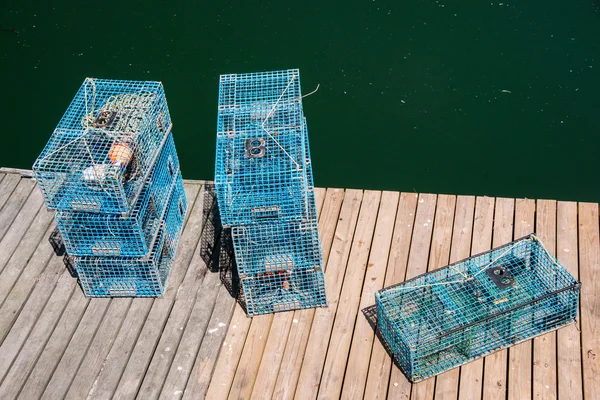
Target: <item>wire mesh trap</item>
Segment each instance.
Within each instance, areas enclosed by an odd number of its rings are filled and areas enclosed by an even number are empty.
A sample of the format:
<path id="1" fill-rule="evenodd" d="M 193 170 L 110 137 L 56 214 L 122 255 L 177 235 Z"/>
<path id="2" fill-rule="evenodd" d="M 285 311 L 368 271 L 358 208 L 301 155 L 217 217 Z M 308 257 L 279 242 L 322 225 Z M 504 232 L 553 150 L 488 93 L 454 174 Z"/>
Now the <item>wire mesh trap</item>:
<path id="1" fill-rule="evenodd" d="M 182 185 L 175 145 L 171 133 L 167 140 L 137 201 L 129 213 L 125 216 L 112 214 L 108 215 L 88 212 L 59 211 L 56 215 L 57 223 L 63 238 L 67 251 L 70 255 L 85 256 L 142 256 L 149 252 L 151 248 L 166 210 L 168 199 L 177 184 Z"/>
<path id="2" fill-rule="evenodd" d="M 107 213 L 126 213 L 135 202 L 150 172 L 160 148 L 171 128 L 171 122 L 163 87 L 160 82 L 110 80 L 86 78 L 33 167 L 33 171 L 44 196 L 45 202 L 50 209 Z"/>
<path id="3" fill-rule="evenodd" d="M 546 250 L 535 235 L 532 234 L 509 244 L 422 275 L 400 284 L 385 288 L 376 293 L 377 329 L 408 379 L 415 382 L 428 378 L 496 351 L 564 326 L 575 321 L 581 284 Z"/>
<path id="4" fill-rule="evenodd" d="M 142 257 L 69 257 L 74 266 L 81 286 L 86 296 L 93 297 L 158 297 L 163 295 L 166 289 L 169 274 L 179 241 L 187 207 L 183 186 L 181 180 L 176 187 L 167 207 L 167 212 L 164 220 L 160 225 L 158 235 L 149 253 Z"/>
<path id="5" fill-rule="evenodd" d="M 299 70 L 287 70 L 259 73 L 222 75 L 220 79 L 217 130 L 217 145 L 215 169 L 215 181 L 223 226 L 233 226 L 273 220 L 302 220 L 307 218 L 310 212 L 310 194 L 312 190 L 312 176 L 307 170 L 310 160 L 307 144 L 307 135 L 302 106 Z"/>
<path id="6" fill-rule="evenodd" d="M 232 234 L 238 268 L 240 276 L 263 274 L 272 272 L 296 270 L 322 270 L 322 260 L 317 221 L 262 224 L 257 224 L 232 228 Z"/>

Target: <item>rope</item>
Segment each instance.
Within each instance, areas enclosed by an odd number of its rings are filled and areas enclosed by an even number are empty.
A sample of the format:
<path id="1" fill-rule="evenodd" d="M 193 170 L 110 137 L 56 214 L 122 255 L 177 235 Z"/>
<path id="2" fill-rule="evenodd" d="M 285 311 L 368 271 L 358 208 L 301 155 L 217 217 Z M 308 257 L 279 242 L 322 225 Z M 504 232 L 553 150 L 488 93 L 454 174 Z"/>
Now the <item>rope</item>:
<path id="1" fill-rule="evenodd" d="M 317 84 L 317 87 L 311 92 L 305 95 L 301 96 L 301 98 L 304 98 L 309 96 L 317 92 L 320 86 L 320 84 Z"/>
<path id="2" fill-rule="evenodd" d="M 473 280 L 480 274 L 486 270 L 497 261 L 513 250 L 515 246 L 522 242 L 518 242 L 508 247 L 506 251 L 488 263 L 483 266 L 477 273 L 472 276 L 468 277 L 464 274 L 453 267 L 451 268 L 453 269 L 461 274 L 464 278 L 452 281 L 444 282 L 440 282 L 428 284 L 420 285 L 408 286 L 398 286 L 393 289 L 400 289 L 404 290 L 436 286 L 445 285 L 449 285 L 457 283 L 462 283 Z M 525 241 L 538 241 L 542 247 L 549 254 L 541 242 L 537 236 L 532 234 L 530 238 L 525 239 Z M 550 255 L 554 263 L 557 263 L 554 258 L 554 257 Z"/>
<path id="3" fill-rule="evenodd" d="M 277 107 L 280 101 L 287 91 L 292 83 L 298 75 L 293 75 L 291 79 L 288 84 L 279 97 L 273 106 L 271 110 L 267 116 L 262 122 L 261 127 L 267 134 L 277 145 L 290 159 L 295 164 L 297 169 L 300 169 L 300 166 L 284 148 L 280 144 L 271 134 L 265 127 L 265 124 L 269 118 L 270 118 Z"/>

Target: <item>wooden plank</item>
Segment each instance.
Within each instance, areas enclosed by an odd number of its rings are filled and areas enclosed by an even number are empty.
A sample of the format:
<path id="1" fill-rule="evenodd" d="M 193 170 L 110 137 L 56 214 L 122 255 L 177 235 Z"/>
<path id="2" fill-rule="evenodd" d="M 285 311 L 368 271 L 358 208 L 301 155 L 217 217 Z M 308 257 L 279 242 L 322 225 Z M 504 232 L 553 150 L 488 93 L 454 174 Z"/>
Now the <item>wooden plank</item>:
<path id="1" fill-rule="evenodd" d="M 28 374 L 43 349 L 60 318 L 76 286 L 74 281 L 67 274 L 63 274 L 57 285 L 56 289 L 48 300 L 30 332 L 20 331 L 15 327 L 15 335 L 8 335 L 0 351 L 0 381 L 2 385 L 0 389 L 0 398 L 14 398 L 20 389 Z"/>
<path id="2" fill-rule="evenodd" d="M 44 391 L 42 399 L 63 399 L 70 387 L 88 350 L 96 337 L 104 339 L 114 337 L 120 326 L 122 318 L 107 318 L 108 314 L 112 316 L 118 315 L 128 308 L 131 303 L 130 299 L 122 298 L 109 299 L 105 298 L 92 298 L 82 319 Z M 110 346 L 110 341 L 106 341 L 105 346 Z"/>
<path id="3" fill-rule="evenodd" d="M 449 262 L 452 263 L 462 260 L 470 256 L 470 251 L 472 238 L 475 202 L 475 197 L 471 196 L 458 196 L 456 204 L 456 208 Z M 455 400 L 458 396 L 459 368 L 455 368 L 436 376 L 435 393 L 434 399 L 438 400 Z"/>
<path id="4" fill-rule="evenodd" d="M 292 398 L 300 373 L 301 365 L 299 361 L 304 355 L 308 341 L 310 330 L 315 314 L 315 309 L 307 309 L 294 311 L 292 322 L 280 363 L 275 385 L 271 393 L 276 398 Z M 345 194 L 344 190 L 327 188 L 326 201 L 323 210 L 323 215 L 319 221 L 319 229 L 322 242 L 325 275 L 327 276 L 327 269 L 336 231 Z M 327 211 L 333 208 L 333 212 Z"/>
<path id="5" fill-rule="evenodd" d="M 556 345 L 556 332 L 551 332 L 533 339 L 533 398 L 539 398 L 548 399 L 557 398 L 557 368 Z M 551 254 L 555 255 L 556 243 L 556 201 L 552 200 L 537 200 L 536 233 L 545 247 Z"/>
<path id="6" fill-rule="evenodd" d="M 475 255 L 482 252 L 490 250 L 492 241 L 492 235 L 494 211 L 494 198 L 486 197 L 476 197 L 475 215 L 471 248 L 471 254 Z M 482 393 L 483 363 L 483 359 L 479 359 L 460 367 L 459 399 L 469 400 L 481 397 Z"/>
<path id="7" fill-rule="evenodd" d="M 238 304 L 235 308 L 228 330 L 227 334 L 223 343 L 223 348 L 219 354 L 213 375 L 207 391 L 206 398 L 219 400 L 227 398 L 244 346 L 248 332 L 250 328 L 251 319 L 247 317 L 242 307 Z M 190 389 L 186 388 L 184 399 L 195 399 L 197 395 Z"/>
<path id="8" fill-rule="evenodd" d="M 106 358 L 109 354 L 113 345 L 117 344 L 118 348 L 122 350 L 124 345 L 128 350 L 133 344 L 133 336 L 130 331 L 125 335 L 126 339 L 122 336 L 116 338 L 120 330 L 118 325 L 113 331 L 107 331 L 107 335 L 96 335 L 92 344 L 88 350 L 86 357 L 83 361 L 66 396 L 67 399 L 77 399 L 86 397 L 91 389 L 96 377 L 100 374 Z M 138 333 L 141 328 L 143 321 L 137 315 L 147 316 L 153 300 L 144 300 L 136 299 L 133 312 L 137 314 L 133 324 L 129 326 L 131 331 Z M 130 304 L 119 309 L 111 308 L 107 311 L 106 319 L 124 324 L 124 319 L 129 311 L 132 303 L 130 299 Z M 188 199 L 189 210 L 193 209 L 200 187 L 199 185 L 186 183 L 184 186 L 187 200 Z M 184 227 L 187 220 L 191 212 L 188 212 L 184 221 Z M 127 361 L 121 361 L 118 365 L 122 366 Z M 120 350 L 117 354 L 124 354 Z"/>
<path id="9" fill-rule="evenodd" d="M 581 336 L 576 324 L 572 324 L 557 331 L 558 389 L 558 399 L 583 399 L 582 363 L 581 354 Z M 577 202 L 559 202 L 557 206 L 557 259 L 575 278 L 579 280 L 578 249 L 577 237 L 578 219 Z"/>
<path id="10" fill-rule="evenodd" d="M 229 395 L 229 399 L 248 398 L 251 396 L 256 378 L 260 365 L 274 316 L 272 314 L 253 318 L 246 339 L 230 390 Z M 315 192 L 316 196 L 317 215 L 321 216 L 322 207 L 324 200 L 324 194 L 323 189 Z M 287 312 L 288 317 L 294 314 L 292 312 Z M 282 331 L 277 334 L 282 334 Z"/>
<path id="11" fill-rule="evenodd" d="M 0 343 L 4 344 L 10 334 L 16 340 L 22 343 L 30 330 L 46 302 L 54 290 L 57 282 L 65 270 L 62 258 L 53 257 L 45 270 L 33 283 L 34 286 L 33 293 L 29 296 L 31 290 L 30 286 L 22 290 L 21 285 L 16 285 L 11 292 L 0 309 Z M 0 351 L 0 358 L 7 356 Z"/>
<path id="12" fill-rule="evenodd" d="M 427 271 L 432 271 L 448 264 L 451 248 L 452 230 L 454 221 L 456 201 L 455 196 L 439 195 L 437 201 L 434 224 L 428 262 Z M 434 377 L 412 385 L 412 393 L 411 398 L 416 399 L 433 399 L 435 387 L 436 378 Z"/>
<path id="13" fill-rule="evenodd" d="M 30 229 L 30 226 L 38 214 L 38 211 L 48 214 L 46 210 L 41 210 L 43 199 L 40 190 L 33 190 L 24 205 L 18 213 L 10 227 L 0 242 L 0 273 L 2 272 L 18 246 L 26 232 Z M 41 228 L 43 232 L 49 221 L 46 217 L 46 226 Z M 35 247 L 37 241 L 30 245 Z M 32 231 L 36 226 L 31 226 Z"/>
<path id="14" fill-rule="evenodd" d="M 406 274 L 406 279 L 410 279 L 427 271 L 430 248 L 435 216 L 437 196 L 432 194 L 421 194 L 419 197 L 412 238 Z M 411 395 L 411 385 L 402 373 L 399 368 L 393 365 L 391 369 L 388 391 L 388 398 L 409 398 Z"/>
<path id="15" fill-rule="evenodd" d="M 233 400 L 242 399 L 246 399 L 250 397 L 252 389 L 255 379 L 255 375 L 260 363 L 273 318 L 272 314 L 262 315 L 252 318 L 251 325 L 246 338 L 244 346 L 229 393 L 228 398 Z"/>
<path id="16" fill-rule="evenodd" d="M 38 334 L 32 340 L 38 340 L 39 332 L 34 328 L 39 318 L 44 326 L 44 330 L 52 330 L 52 326 L 60 316 L 71 295 L 75 284 L 67 273 L 64 271 L 62 275 L 56 274 L 46 275 L 46 280 L 38 282 L 38 289 L 35 294 L 40 295 L 30 299 L 25 306 L 7 335 L 0 348 L 0 381 L 4 378 L 10 367 L 32 332 Z M 48 315 L 42 315 L 42 311 L 46 311 Z"/>
<path id="17" fill-rule="evenodd" d="M 175 359 L 161 393 L 161 398 L 179 397 L 183 394 L 184 398 L 204 398 L 208 389 L 216 362 L 222 347 L 227 346 L 224 342 L 236 302 L 230 295 L 225 286 L 219 284 L 219 292 L 211 309 L 201 302 L 197 302 L 187 326 Z"/>
<path id="18" fill-rule="evenodd" d="M 19 395 L 19 399 L 27 400 L 40 398 L 44 390 L 72 337 L 84 314 L 89 304 L 89 299 L 85 298 L 82 291 L 78 288 L 75 288 L 74 292 L 50 338 L 38 359 L 34 361 L 35 365 L 28 376 L 26 376 L 26 381 Z"/>
<path id="19" fill-rule="evenodd" d="M 88 347 L 78 368 L 72 367 L 68 378 L 71 382 L 63 398 L 69 399 L 71 398 L 78 399 L 86 397 L 94 380 L 100 371 L 104 361 L 111 349 L 115 341 L 117 335 L 124 321 L 123 320 L 134 300 L 129 298 L 114 298 L 103 317 L 102 322 Z M 69 372 L 62 372 L 63 377 L 66 381 Z M 64 392 L 64 387 L 60 392 Z"/>
<path id="20" fill-rule="evenodd" d="M 34 176 L 33 171 L 31 170 L 14 168 L 2 167 L 0 167 L 0 172 L 2 172 L 8 174 L 17 174 L 22 176 L 23 177 L 30 178 Z"/>
<path id="21" fill-rule="evenodd" d="M 597 399 L 600 393 L 598 389 L 598 382 L 600 382 L 600 328 L 598 323 L 600 306 L 600 235 L 598 223 L 599 219 L 597 203 L 579 203 L 579 243 L 580 265 L 579 274 L 582 282 L 581 293 L 581 329 L 583 372 L 583 379 L 584 399 Z"/>
<path id="22" fill-rule="evenodd" d="M 285 350 L 290 333 L 293 324 L 298 324 L 298 320 L 295 318 L 297 312 L 287 312 L 275 314 L 262 359 L 256 375 L 256 380 L 253 387 L 252 398 L 267 398 L 271 397 L 274 391 Z M 319 216 L 319 231 L 322 248 L 323 258 L 323 265 L 326 265 L 333 240 L 333 236 L 335 231 L 335 226 L 341 207 L 343 195 L 343 191 L 336 189 L 328 189 L 326 193 L 324 189 L 316 189 L 317 198 L 324 199 L 324 204 L 321 212 Z"/>
<path id="23" fill-rule="evenodd" d="M 202 284 L 207 274 L 207 267 L 201 256 L 201 246 L 197 246 L 196 251 L 177 294 L 173 308 L 168 318 L 147 370 L 144 376 L 137 397 L 144 399 L 157 399 L 179 345 L 185 327 L 195 302 L 198 289 Z M 213 296 L 216 296 L 216 289 Z"/>
<path id="24" fill-rule="evenodd" d="M 339 398 L 341 392 L 355 324 L 361 297 L 361 290 L 363 285 L 380 205 L 381 197 L 381 191 L 365 191 L 349 261 L 346 267 L 341 294 L 338 303 L 328 347 L 324 349 L 326 354 L 323 370 L 320 381 L 320 387 L 315 387 L 315 395 L 319 398 Z M 308 376 L 316 376 L 315 373 Z"/>
<path id="25" fill-rule="evenodd" d="M 111 397 L 116 389 L 137 341 L 155 300 L 149 299 L 134 299 L 126 315 L 112 346 L 103 362 L 95 379 L 86 381 L 89 387 L 88 397 L 105 399 Z M 183 258 L 191 257 L 204 220 L 203 199 L 204 190 L 199 185 L 185 183 L 184 187 L 188 204 L 188 211 L 184 220 L 184 226 L 173 269 L 175 270 L 182 264 L 179 260 Z M 83 382 L 78 382 L 78 386 L 74 387 L 71 391 L 74 395 L 85 391 Z M 171 276 L 169 280 L 169 291 L 174 282 Z M 98 366 L 94 364 L 92 368 L 97 371 Z M 181 253 L 186 253 L 182 257 Z"/>
<path id="26" fill-rule="evenodd" d="M 384 287 L 403 281 L 405 277 L 416 210 L 417 205 L 418 195 L 413 193 L 401 193 L 393 234 L 391 248 L 386 270 Z M 387 396 L 387 391 L 391 367 L 391 359 L 380 341 L 376 339 L 373 344 L 364 394 L 364 399 L 385 399 Z M 405 379 L 406 386 L 402 392 L 410 394 L 410 383 Z M 370 304 L 374 304 L 373 300 Z"/>
<path id="27" fill-rule="evenodd" d="M 369 364 L 364 361 L 369 359 L 373 348 L 374 332 L 367 320 L 359 312 L 373 303 L 375 293 L 383 287 L 387 265 L 391 247 L 400 195 L 398 192 L 382 192 L 381 203 L 370 253 L 360 301 L 359 310 L 355 324 L 351 347 L 342 389 L 341 397 L 349 399 L 363 398 Z"/>
<path id="28" fill-rule="evenodd" d="M 204 198 L 203 194 L 204 190 L 201 189 L 183 233 L 169 278 L 169 285 L 163 297 L 155 299 L 146 320 L 122 375 L 114 395 L 115 398 L 130 398 L 136 395 L 147 367 L 160 337 L 162 329 L 170 312 L 180 284 L 186 273 L 201 235 L 205 220 L 203 210 Z"/>
<path id="29" fill-rule="evenodd" d="M 360 205 L 363 195 L 362 191 L 346 190 L 344 201 L 336 229 L 335 238 L 328 262 L 325 277 L 329 307 L 317 309 L 311 327 L 307 345 L 296 388 L 295 398 L 304 399 L 316 397 L 330 337 L 339 300 L 346 268 L 351 249 L 358 246 L 358 240 L 364 240 L 362 232 L 356 235 L 357 240 L 353 240 L 359 217 L 359 210 L 371 210 L 378 204 L 372 204 L 373 198 L 369 204 Z M 365 211 L 363 218 L 370 218 L 372 212 Z"/>
<path id="30" fill-rule="evenodd" d="M 0 211 L 2 211 L 3 207 L 11 196 L 14 190 L 17 186 L 21 180 L 20 176 L 16 174 L 6 174 L 5 178 L 0 183 Z"/>
<path id="31" fill-rule="evenodd" d="M 0 211 L 0 240 L 2 239 L 12 224 L 17 215 L 27 200 L 35 185 L 33 181 L 29 179 L 21 179 L 17 186 Z"/>
<path id="32" fill-rule="evenodd" d="M 54 229 L 54 224 L 50 225 L 53 215 L 43 207 L 39 212 L 23 239 L 21 240 L 5 268 L 0 275 L 0 305 L 2 304 L 28 266 L 30 269 L 33 264 L 27 262 L 32 258 L 32 255 L 38 247 L 51 247 L 46 240 Z M 23 275 L 24 280 L 30 279 L 27 275 Z"/>
<path id="33" fill-rule="evenodd" d="M 0 183 L 1 185 L 2 181 L 4 178 L 6 174 L 2 172 L 0 172 Z"/>
<path id="34" fill-rule="evenodd" d="M 500 350 L 484 358 L 483 399 L 505 399 L 507 394 L 507 372 L 508 354 L 507 350 Z M 493 232 L 493 248 L 509 243 L 513 240 L 514 199 L 501 198 L 497 198 L 496 203 Z"/>
<path id="35" fill-rule="evenodd" d="M 509 366 L 508 369 L 508 398 L 516 400 L 530 400 L 532 392 L 532 341 L 531 340 L 518 344 L 508 349 Z M 520 238 L 534 231 L 535 205 L 535 201 L 528 199 L 517 199 L 515 206 L 514 238 Z"/>

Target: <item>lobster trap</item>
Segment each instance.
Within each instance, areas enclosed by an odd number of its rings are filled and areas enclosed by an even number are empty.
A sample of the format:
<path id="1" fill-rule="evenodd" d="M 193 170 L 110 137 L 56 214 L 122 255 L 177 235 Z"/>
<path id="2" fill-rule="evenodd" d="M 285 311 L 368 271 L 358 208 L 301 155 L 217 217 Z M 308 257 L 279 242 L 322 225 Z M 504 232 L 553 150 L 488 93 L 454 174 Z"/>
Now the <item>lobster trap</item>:
<path id="1" fill-rule="evenodd" d="M 288 269 L 262 273 L 240 278 L 241 284 L 241 293 L 248 317 L 250 316 L 308 308 L 323 307 L 327 306 L 325 291 L 324 275 L 322 270 L 304 269 Z"/>
<path id="2" fill-rule="evenodd" d="M 117 214 L 126 213 L 135 205 L 159 152 L 171 129 L 171 121 L 163 87 L 160 82 L 107 80 L 86 78 L 33 167 L 34 174 L 43 194 L 46 205 L 51 209 L 70 211 L 80 211 Z"/>
<path id="3" fill-rule="evenodd" d="M 169 198 L 179 185 L 183 187 L 176 150 L 172 135 L 169 134 L 150 176 L 147 180 L 137 201 L 130 211 L 124 215 L 104 214 L 85 212 L 59 211 L 56 215 L 57 223 L 63 238 L 67 251 L 70 255 L 85 256 L 142 256 L 149 252 L 157 234 L 159 226 L 165 215 Z M 167 224 L 167 229 L 172 225 Z"/>
<path id="4" fill-rule="evenodd" d="M 313 221 L 247 225 L 234 227 L 231 229 L 237 265 L 240 276 L 259 275 L 295 270 L 309 270 L 322 271 L 322 257 L 318 231 L 317 220 Z"/>
<path id="5" fill-rule="evenodd" d="M 581 284 L 546 250 L 535 235 L 531 234 L 514 242 L 414 278 L 406 282 L 383 289 L 376 293 L 377 327 L 380 335 L 409 380 L 416 382 L 441 373 L 499 350 L 569 324 L 576 319 Z"/>
<path id="6" fill-rule="evenodd" d="M 164 294 L 177 247 L 179 241 L 187 207 L 183 185 L 179 181 L 169 202 L 164 222 L 161 222 L 156 239 L 150 251 L 144 257 L 70 257 L 85 295 L 91 297 L 158 297 Z"/>
<path id="7" fill-rule="evenodd" d="M 312 175 L 309 169 L 310 161 L 306 127 L 302 107 L 299 70 L 290 70 L 258 73 L 222 75 L 220 79 L 217 130 L 217 146 L 215 168 L 215 182 L 223 226 L 242 225 L 267 221 L 306 220 L 311 212 Z"/>

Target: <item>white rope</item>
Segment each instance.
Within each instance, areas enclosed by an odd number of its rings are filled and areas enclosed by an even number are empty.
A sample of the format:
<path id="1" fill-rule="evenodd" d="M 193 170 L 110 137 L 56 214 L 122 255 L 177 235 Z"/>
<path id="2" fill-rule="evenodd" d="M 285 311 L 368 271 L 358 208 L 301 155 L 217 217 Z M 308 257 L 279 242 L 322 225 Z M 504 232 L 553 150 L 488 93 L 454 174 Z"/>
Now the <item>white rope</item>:
<path id="1" fill-rule="evenodd" d="M 293 75 L 290 81 L 273 106 L 271 110 L 267 116 L 262 122 L 261 127 L 267 134 L 277 145 L 290 159 L 295 164 L 297 169 L 300 169 L 300 166 L 284 148 L 280 144 L 271 134 L 265 127 L 265 124 L 269 118 L 270 118 L 277 107 L 280 101 L 287 91 L 292 83 L 298 75 Z"/>
<path id="2" fill-rule="evenodd" d="M 317 84 L 317 87 L 311 92 L 305 95 L 301 96 L 301 98 L 304 98 L 309 96 L 317 92 L 320 86 L 320 84 Z"/>
<path id="3" fill-rule="evenodd" d="M 457 283 L 462 283 L 473 280 L 480 274 L 486 270 L 497 261 L 513 250 L 515 246 L 522 242 L 518 242 L 510 246 L 500 255 L 488 263 L 483 266 L 477 273 L 472 276 L 468 277 L 465 274 L 461 273 L 464 278 L 452 281 L 444 282 L 440 282 L 428 284 L 420 285 L 414 285 L 398 286 L 393 289 L 400 289 L 404 290 L 420 288 L 435 286 L 445 285 L 449 285 Z M 532 235 L 530 238 L 524 240 L 529 241 L 539 240 L 535 235 Z M 461 272 L 454 268 L 457 272 Z"/>

